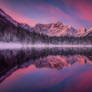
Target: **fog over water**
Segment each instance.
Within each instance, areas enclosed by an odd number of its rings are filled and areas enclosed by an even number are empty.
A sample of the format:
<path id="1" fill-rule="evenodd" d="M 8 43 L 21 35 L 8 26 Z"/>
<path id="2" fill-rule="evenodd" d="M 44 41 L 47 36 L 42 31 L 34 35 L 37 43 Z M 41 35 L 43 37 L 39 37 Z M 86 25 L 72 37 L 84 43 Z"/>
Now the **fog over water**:
<path id="1" fill-rule="evenodd" d="M 92 45 L 90 44 L 46 44 L 42 43 L 38 44 L 39 43 L 35 44 L 33 44 L 29 43 L 31 44 L 23 43 L 14 43 L 10 42 L 8 43 L 4 42 L 0 42 L 0 49 L 17 49 L 30 48 L 30 49 L 33 48 L 62 48 L 60 49 L 67 48 L 92 48 Z"/>

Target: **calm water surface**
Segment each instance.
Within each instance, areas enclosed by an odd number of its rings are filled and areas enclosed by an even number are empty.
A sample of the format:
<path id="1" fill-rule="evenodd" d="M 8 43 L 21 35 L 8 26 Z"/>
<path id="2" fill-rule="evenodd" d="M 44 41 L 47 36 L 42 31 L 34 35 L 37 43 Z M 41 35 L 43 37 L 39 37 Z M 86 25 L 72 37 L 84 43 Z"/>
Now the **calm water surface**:
<path id="1" fill-rule="evenodd" d="M 92 92 L 92 55 L 91 50 L 86 49 L 85 51 L 84 49 L 82 50 L 79 49 L 75 50 L 71 49 L 71 50 L 50 49 L 46 49 L 42 50 L 33 49 L 29 50 L 29 49 L 27 50 L 17 50 L 19 51 L 13 50 L 1 50 L 0 53 L 0 92 Z"/>

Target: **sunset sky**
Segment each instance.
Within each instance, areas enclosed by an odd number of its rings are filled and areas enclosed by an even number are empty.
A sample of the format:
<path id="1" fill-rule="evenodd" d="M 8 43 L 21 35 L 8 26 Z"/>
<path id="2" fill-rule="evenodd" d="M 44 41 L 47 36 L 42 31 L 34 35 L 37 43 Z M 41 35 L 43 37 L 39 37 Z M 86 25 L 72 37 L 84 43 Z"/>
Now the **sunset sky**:
<path id="1" fill-rule="evenodd" d="M 87 28 L 92 27 L 92 0 L 0 0 L 0 8 L 1 8 L 8 14 L 12 17 L 19 22 L 27 23 L 28 24 L 32 26 L 33 26 L 37 23 L 50 23 L 60 21 L 64 23 L 64 24 L 71 25 L 76 28 L 81 28 L 79 27 L 85 26 Z"/>

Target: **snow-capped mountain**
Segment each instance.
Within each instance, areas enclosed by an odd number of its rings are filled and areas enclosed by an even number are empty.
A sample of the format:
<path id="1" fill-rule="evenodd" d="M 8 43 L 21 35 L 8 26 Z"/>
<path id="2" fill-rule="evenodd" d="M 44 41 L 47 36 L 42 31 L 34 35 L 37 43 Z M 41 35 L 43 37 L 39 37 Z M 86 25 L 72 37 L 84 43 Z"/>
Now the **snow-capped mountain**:
<path id="1" fill-rule="evenodd" d="M 92 28 L 91 28 L 87 30 L 80 36 L 82 37 L 89 36 L 87 37 L 92 37 Z"/>
<path id="2" fill-rule="evenodd" d="M 62 37 L 66 36 L 71 37 L 83 37 L 87 35 L 92 32 L 92 28 L 88 29 L 88 31 L 85 27 L 79 28 L 81 29 L 76 29 L 74 28 L 70 25 L 64 25 L 64 24 L 60 22 L 55 22 L 57 23 L 43 24 L 38 24 L 33 28 L 35 32 L 38 32 L 42 34 L 45 34 L 49 36 L 53 36 Z"/>
<path id="3" fill-rule="evenodd" d="M 79 37 L 80 37 L 84 35 L 87 31 L 88 30 L 84 27 L 83 27 L 79 29 L 78 28 L 77 35 Z"/>
<path id="4" fill-rule="evenodd" d="M 34 30 L 37 32 L 41 32 L 39 33 L 45 34 L 49 36 L 59 36 L 57 37 L 62 36 L 77 36 L 77 30 L 72 27 L 71 25 L 64 25 L 64 24 L 60 22 L 55 22 L 57 23 L 43 24 L 37 24 L 34 28 Z"/>

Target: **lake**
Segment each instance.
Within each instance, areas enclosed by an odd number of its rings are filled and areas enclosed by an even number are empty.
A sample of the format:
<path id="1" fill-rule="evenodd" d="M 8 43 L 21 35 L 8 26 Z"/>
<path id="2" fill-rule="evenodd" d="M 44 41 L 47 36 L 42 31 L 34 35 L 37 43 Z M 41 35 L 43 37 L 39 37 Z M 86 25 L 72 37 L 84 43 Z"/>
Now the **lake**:
<path id="1" fill-rule="evenodd" d="M 33 48 L 29 49 L 30 48 L 26 49 L 10 50 L 0 50 L 0 92 L 92 92 L 92 49 L 90 48 L 67 48 L 63 49 L 59 48 L 38 48 L 40 49 Z"/>

